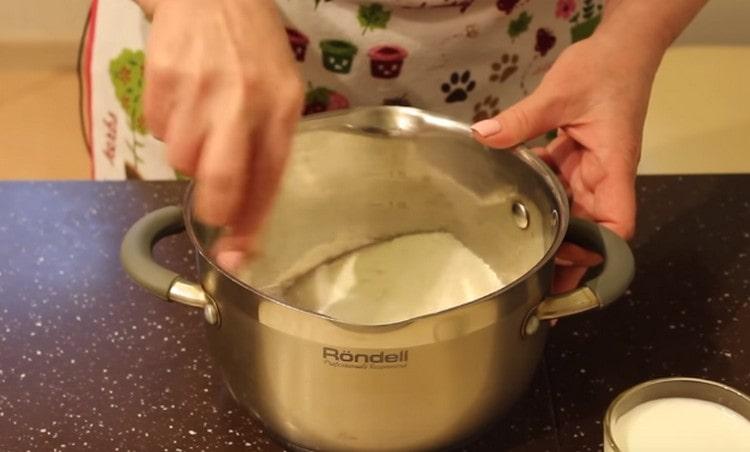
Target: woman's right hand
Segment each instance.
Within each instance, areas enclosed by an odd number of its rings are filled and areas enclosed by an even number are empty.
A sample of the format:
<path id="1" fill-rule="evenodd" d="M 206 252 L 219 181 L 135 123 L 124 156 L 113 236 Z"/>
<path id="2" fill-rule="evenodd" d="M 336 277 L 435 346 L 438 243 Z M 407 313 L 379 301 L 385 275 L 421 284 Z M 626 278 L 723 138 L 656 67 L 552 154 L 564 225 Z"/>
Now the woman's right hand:
<path id="1" fill-rule="evenodd" d="M 178 171 L 195 179 L 194 208 L 198 219 L 211 225 L 227 227 L 228 234 L 218 243 L 215 252 L 220 265 L 234 268 L 253 247 L 253 241 L 270 209 L 289 151 L 291 138 L 302 111 L 304 88 L 281 20 L 273 0 L 139 0 L 141 7 L 152 20 L 146 55 L 144 105 L 147 124 L 154 135 L 165 142 L 168 161 Z"/>

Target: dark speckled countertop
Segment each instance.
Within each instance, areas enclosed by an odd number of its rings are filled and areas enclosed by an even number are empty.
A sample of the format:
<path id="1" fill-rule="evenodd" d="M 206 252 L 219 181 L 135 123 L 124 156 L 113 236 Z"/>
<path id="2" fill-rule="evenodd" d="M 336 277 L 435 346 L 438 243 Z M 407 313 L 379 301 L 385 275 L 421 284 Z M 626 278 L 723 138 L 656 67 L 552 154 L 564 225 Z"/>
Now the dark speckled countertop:
<path id="1" fill-rule="evenodd" d="M 184 183 L 34 183 L 0 182 L 0 451 L 250 450 L 277 451 L 284 449 L 234 403 L 223 386 L 207 352 L 200 313 L 158 300 L 130 282 L 119 266 L 118 251 L 123 232 L 144 213 L 181 200 Z M 638 180 L 640 223 L 633 245 L 637 262 L 637 275 L 628 294 L 607 310 L 576 316 L 560 323 L 551 333 L 544 360 L 530 389 L 512 412 L 492 425 L 463 450 L 498 451 L 595 451 L 601 448 L 601 419 L 608 404 L 620 391 L 650 378 L 679 375 L 710 378 L 750 393 L 750 175 L 729 176 L 643 177 Z M 175 270 L 192 275 L 194 255 L 185 236 L 177 236 L 158 245 L 157 257 Z"/>

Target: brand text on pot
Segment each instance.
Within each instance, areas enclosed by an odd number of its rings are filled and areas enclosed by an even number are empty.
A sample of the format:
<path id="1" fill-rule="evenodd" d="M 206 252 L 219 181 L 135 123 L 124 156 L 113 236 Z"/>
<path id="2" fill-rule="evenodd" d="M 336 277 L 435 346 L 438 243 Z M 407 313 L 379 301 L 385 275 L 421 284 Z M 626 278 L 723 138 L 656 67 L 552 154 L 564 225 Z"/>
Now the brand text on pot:
<path id="1" fill-rule="evenodd" d="M 397 353 L 387 353 L 383 351 L 372 353 L 353 352 L 349 350 L 341 350 L 330 347 L 323 347 L 322 351 L 325 362 L 331 366 L 340 367 L 363 368 L 385 368 L 406 367 L 408 360 L 408 350 L 402 350 Z"/>

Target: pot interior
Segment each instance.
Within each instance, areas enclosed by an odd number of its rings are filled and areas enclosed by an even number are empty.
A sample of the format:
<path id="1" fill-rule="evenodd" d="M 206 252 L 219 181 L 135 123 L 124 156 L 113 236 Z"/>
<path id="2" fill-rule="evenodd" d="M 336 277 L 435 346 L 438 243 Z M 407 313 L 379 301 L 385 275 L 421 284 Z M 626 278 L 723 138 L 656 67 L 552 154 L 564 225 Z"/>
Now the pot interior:
<path id="1" fill-rule="evenodd" d="M 243 283 L 291 306 L 358 324 L 390 323 L 430 314 L 475 300 L 514 283 L 543 263 L 559 245 L 567 220 L 567 204 L 563 193 L 550 170 L 526 151 L 489 150 L 475 142 L 466 126 L 413 109 L 397 107 L 380 107 L 304 120 L 296 137 L 278 196 L 259 243 L 260 254 L 232 275 Z M 199 224 L 192 224 L 200 250 L 208 250 L 219 234 Z M 332 306 L 348 296 L 354 308 L 339 312 Z"/>

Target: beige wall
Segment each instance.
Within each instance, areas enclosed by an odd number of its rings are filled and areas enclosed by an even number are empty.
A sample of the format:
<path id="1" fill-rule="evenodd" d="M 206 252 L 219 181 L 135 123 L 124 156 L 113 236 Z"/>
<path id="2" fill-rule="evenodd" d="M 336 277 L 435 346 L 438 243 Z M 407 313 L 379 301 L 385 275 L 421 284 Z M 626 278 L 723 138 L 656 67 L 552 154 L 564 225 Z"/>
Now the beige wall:
<path id="1" fill-rule="evenodd" d="M 80 38 L 90 0 L 0 0 L 0 43 L 18 43 L 77 42 Z"/>
<path id="2" fill-rule="evenodd" d="M 750 19 L 750 0 L 710 0 L 693 22 L 684 32 L 677 42 L 678 45 L 702 44 L 735 45 L 750 45 L 750 27 L 748 23 Z"/>

